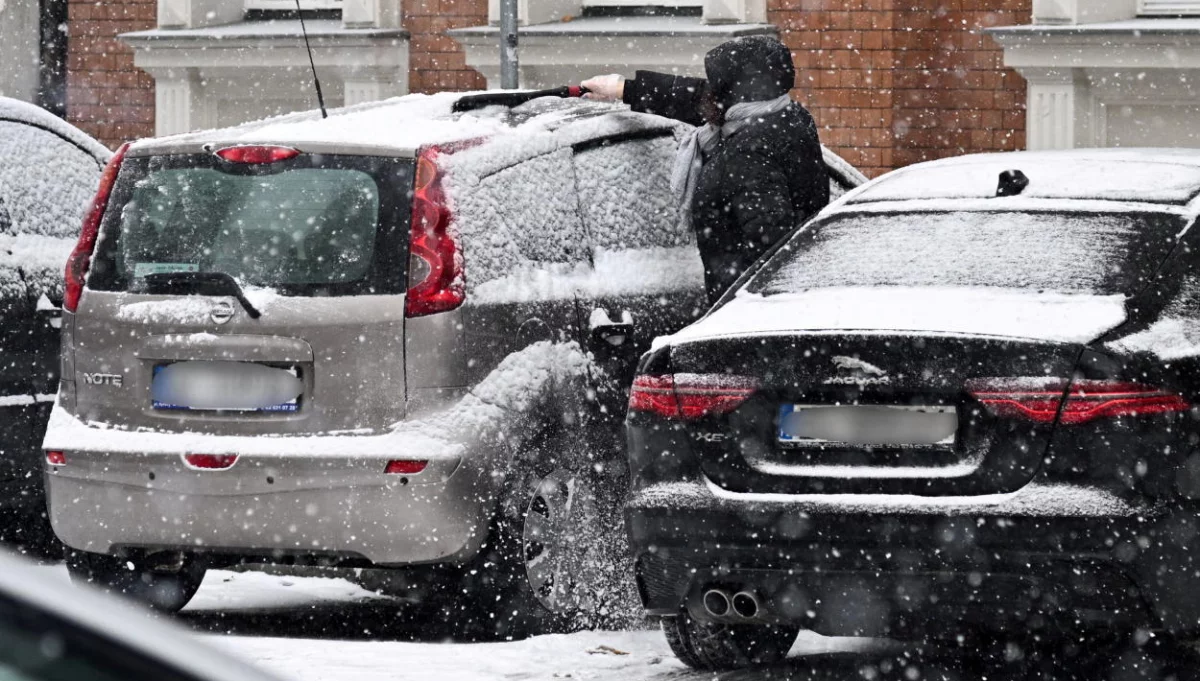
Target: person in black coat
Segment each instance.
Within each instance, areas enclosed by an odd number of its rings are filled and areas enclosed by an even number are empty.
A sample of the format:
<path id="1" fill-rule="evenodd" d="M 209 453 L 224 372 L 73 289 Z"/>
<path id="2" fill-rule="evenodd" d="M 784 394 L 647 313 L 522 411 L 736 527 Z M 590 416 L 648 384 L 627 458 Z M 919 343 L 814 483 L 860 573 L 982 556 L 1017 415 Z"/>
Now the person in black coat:
<path id="1" fill-rule="evenodd" d="M 815 123 L 809 111 L 787 97 L 796 77 L 789 50 L 775 38 L 754 36 L 729 41 L 708 52 L 704 60 L 707 80 L 639 70 L 631 81 L 617 75 L 598 76 L 583 82 L 594 99 L 621 99 L 636 111 L 657 114 L 700 126 L 681 146 L 672 182 L 680 201 L 681 212 L 691 217 L 705 268 L 705 284 L 710 302 L 715 302 L 758 257 L 829 202 L 829 182 Z"/>

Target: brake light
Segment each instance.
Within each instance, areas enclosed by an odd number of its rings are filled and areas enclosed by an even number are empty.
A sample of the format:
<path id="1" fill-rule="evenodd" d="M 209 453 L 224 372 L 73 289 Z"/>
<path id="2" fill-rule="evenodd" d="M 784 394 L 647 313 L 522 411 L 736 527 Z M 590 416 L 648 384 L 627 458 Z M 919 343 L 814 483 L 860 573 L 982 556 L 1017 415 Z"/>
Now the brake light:
<path id="1" fill-rule="evenodd" d="M 426 467 L 428 462 L 423 460 L 392 460 L 387 463 L 385 470 L 385 474 L 390 474 L 411 475 L 421 473 Z"/>
<path id="2" fill-rule="evenodd" d="M 292 159 L 300 154 L 299 150 L 289 147 L 265 145 L 243 145 L 224 148 L 214 153 L 227 162 L 243 164 L 267 164 Z"/>
<path id="3" fill-rule="evenodd" d="M 465 286 L 462 256 L 456 239 L 450 228 L 451 217 L 442 185 L 443 173 L 437 164 L 441 151 L 434 146 L 422 150 L 418 156 L 414 192 L 412 200 L 412 219 L 410 238 L 410 260 L 417 257 L 424 262 L 428 271 L 422 280 L 413 284 L 412 275 L 416 268 L 410 267 L 410 284 L 406 299 L 406 316 L 417 317 L 455 309 L 465 301 Z"/>
<path id="4" fill-rule="evenodd" d="M 61 451 L 49 450 L 46 453 L 46 460 L 48 465 L 55 466 L 62 466 L 66 464 L 65 452 Z"/>
<path id="5" fill-rule="evenodd" d="M 1158 388 L 1135 383 L 1107 380 L 1076 380 L 1071 382 L 1061 414 L 1060 423 L 1067 425 L 1081 424 L 1100 419 L 1127 416 L 1138 416 L 1187 411 L 1191 406 L 1181 395 Z M 986 406 L 991 413 L 1001 417 L 1018 418 L 1040 423 L 1052 423 L 1058 412 L 1058 407 L 1068 383 L 1063 379 L 975 379 L 967 383 L 967 391 Z"/>
<path id="6" fill-rule="evenodd" d="M 86 275 L 95 246 L 101 221 L 106 210 L 110 196 L 128 147 L 130 143 L 125 143 L 118 148 L 102 172 L 97 190 L 83 221 L 79 238 L 67 261 L 65 271 L 65 288 L 63 306 L 66 311 L 74 312 L 77 308 L 86 280 Z"/>
<path id="7" fill-rule="evenodd" d="M 629 410 L 655 414 L 669 419 L 694 420 L 707 416 L 731 413 L 757 391 L 758 385 L 755 379 L 743 376 L 719 374 L 675 374 L 671 375 L 640 375 L 635 378 L 630 395 Z"/>
<path id="8" fill-rule="evenodd" d="M 183 458 L 186 464 L 190 467 L 195 469 L 212 470 L 222 470 L 227 469 L 233 466 L 238 458 L 236 454 L 185 454 Z"/>

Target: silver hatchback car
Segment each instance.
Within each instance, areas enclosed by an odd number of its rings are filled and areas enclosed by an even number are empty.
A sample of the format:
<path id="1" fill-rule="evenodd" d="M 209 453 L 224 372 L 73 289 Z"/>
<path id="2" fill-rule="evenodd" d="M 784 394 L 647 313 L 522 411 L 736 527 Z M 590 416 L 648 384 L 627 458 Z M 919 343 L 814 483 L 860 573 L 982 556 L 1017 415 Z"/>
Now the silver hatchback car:
<path id="1" fill-rule="evenodd" d="M 44 444 L 50 515 L 55 532 L 73 551 L 69 564 L 75 576 L 109 585 L 171 610 L 186 605 L 208 567 L 268 562 L 396 569 L 417 600 L 466 613 L 500 634 L 547 627 L 597 601 L 598 565 L 619 564 L 617 496 L 625 480 L 620 421 L 637 358 L 654 337 L 680 329 L 705 309 L 702 269 L 694 237 L 677 219 L 668 179 L 681 127 L 673 121 L 602 103 L 542 99 L 517 107 L 451 114 L 456 95 L 410 97 L 332 112 L 327 120 L 305 113 L 233 128 L 144 141 L 122 148 L 110 164 L 67 270 L 61 386 Z M 860 173 L 828 153 L 835 196 L 864 181 Z"/>

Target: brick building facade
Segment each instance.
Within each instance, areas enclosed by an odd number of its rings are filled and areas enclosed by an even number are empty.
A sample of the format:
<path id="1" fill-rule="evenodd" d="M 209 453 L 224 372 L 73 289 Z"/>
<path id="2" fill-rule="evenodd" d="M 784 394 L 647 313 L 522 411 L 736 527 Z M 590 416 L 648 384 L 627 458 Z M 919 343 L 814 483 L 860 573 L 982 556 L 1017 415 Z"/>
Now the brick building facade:
<path id="1" fill-rule="evenodd" d="M 983 29 L 1029 22 L 1031 0 L 766 0 L 766 20 L 793 52 L 798 74 L 795 97 L 810 107 L 822 128 L 822 141 L 870 175 L 918 161 L 970 152 L 1019 149 L 1025 147 L 1025 80 L 1002 65 L 1003 53 Z M 116 36 L 156 27 L 156 0 L 69 1 L 68 118 L 112 147 L 126 139 L 155 134 L 155 79 L 135 66 L 132 48 Z M 484 88 L 486 79 L 468 65 L 459 43 L 446 30 L 488 24 L 487 0 L 402 0 L 402 27 L 408 31 L 408 90 L 415 92 Z M 581 68 L 580 78 L 594 71 Z"/>

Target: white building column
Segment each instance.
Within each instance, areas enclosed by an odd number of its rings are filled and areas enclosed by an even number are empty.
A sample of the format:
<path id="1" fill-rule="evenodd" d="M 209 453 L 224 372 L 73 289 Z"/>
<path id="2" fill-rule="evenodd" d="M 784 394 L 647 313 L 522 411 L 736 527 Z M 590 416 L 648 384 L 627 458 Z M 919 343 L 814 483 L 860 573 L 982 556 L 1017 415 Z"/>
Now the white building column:
<path id="1" fill-rule="evenodd" d="M 155 121 L 155 135 L 160 136 L 182 133 L 214 126 L 214 112 L 211 105 L 203 95 L 204 88 L 197 69 L 169 69 L 154 74 L 156 86 L 155 101 L 156 106 Z"/>
<path id="2" fill-rule="evenodd" d="M 1069 149 L 1079 146 L 1092 146 L 1091 134 L 1094 112 L 1086 76 L 1081 69 L 1068 68 L 1060 69 L 1033 69 L 1028 68 L 1020 70 L 1027 82 L 1027 149 L 1034 150 Z"/>

